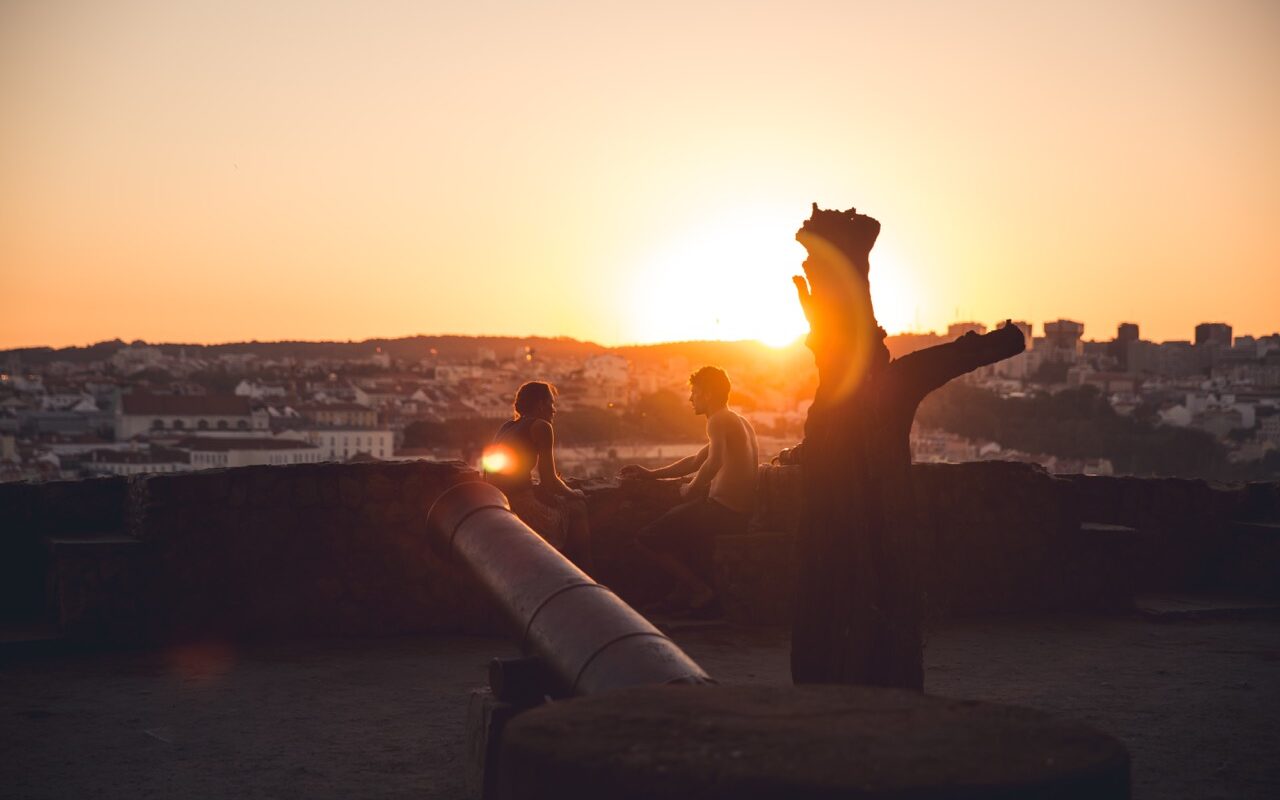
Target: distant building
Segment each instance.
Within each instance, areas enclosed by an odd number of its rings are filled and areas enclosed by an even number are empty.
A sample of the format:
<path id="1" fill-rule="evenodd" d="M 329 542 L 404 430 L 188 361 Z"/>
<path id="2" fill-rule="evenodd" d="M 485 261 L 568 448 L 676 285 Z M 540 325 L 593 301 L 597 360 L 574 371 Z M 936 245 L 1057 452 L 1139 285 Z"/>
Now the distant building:
<path id="1" fill-rule="evenodd" d="M 86 459 L 81 462 L 83 468 L 90 472 L 101 474 L 120 475 L 131 475 L 147 473 L 168 473 L 188 471 L 192 469 L 188 453 L 181 450 L 162 448 L 155 448 L 137 451 L 126 451 L 107 449 L 93 450 Z"/>
<path id="2" fill-rule="evenodd" d="M 1190 342 L 1184 341 L 1171 341 L 1161 343 L 1156 347 L 1155 356 L 1154 372 L 1167 377 L 1187 377 L 1201 372 L 1200 362 Z"/>
<path id="3" fill-rule="evenodd" d="M 1196 347 L 1205 346 L 1231 347 L 1233 330 L 1231 326 L 1225 323 L 1200 323 L 1195 328 L 1195 343 Z"/>
<path id="4" fill-rule="evenodd" d="M 1247 425 L 1241 410 L 1237 408 L 1220 407 L 1209 409 L 1195 416 L 1192 421 L 1192 426 L 1209 433 L 1220 440 L 1233 430 L 1251 427 Z"/>
<path id="5" fill-rule="evenodd" d="M 114 423 L 112 413 L 95 410 L 91 412 L 20 410 L 15 413 L 19 430 L 32 434 L 58 434 L 75 435 L 109 430 Z"/>
<path id="6" fill-rule="evenodd" d="M 140 371 L 148 368 L 159 367 L 165 363 L 165 358 L 159 348 L 139 344 L 121 347 L 110 359 L 111 364 L 123 373 L 127 374 Z"/>
<path id="7" fill-rule="evenodd" d="M 288 395 L 288 389 L 284 385 L 263 383 L 246 379 L 242 379 L 234 390 L 234 394 L 255 399 L 274 398 L 280 398 Z"/>
<path id="8" fill-rule="evenodd" d="M 1172 341 L 1159 344 L 1143 340 L 1129 342 L 1125 348 L 1125 363 L 1126 371 L 1132 374 L 1145 374 L 1156 375 L 1168 378 L 1184 378 L 1204 373 L 1203 363 L 1192 344 L 1187 341 Z"/>
<path id="9" fill-rule="evenodd" d="M 1258 438 L 1263 441 L 1268 442 L 1280 448 L 1280 413 L 1272 413 L 1267 416 L 1263 417 L 1259 420 L 1259 425 Z"/>
<path id="10" fill-rule="evenodd" d="M 630 366 L 625 358 L 611 354 L 591 356 L 584 363 L 582 373 L 583 383 L 575 388 L 573 404 L 579 406 L 609 407 L 625 405 L 629 400 L 630 380 Z"/>
<path id="11" fill-rule="evenodd" d="M 477 365 L 451 364 L 449 365 L 437 365 L 434 374 L 435 380 L 447 384 L 453 384 L 469 378 L 479 378 L 483 376 L 483 368 Z"/>
<path id="12" fill-rule="evenodd" d="M 334 427 L 332 428 L 309 428 L 292 430 L 281 434 L 280 439 L 291 439 L 304 441 L 317 448 L 323 461 L 346 461 L 361 451 L 381 460 L 393 457 L 394 435 L 392 430 L 354 427 Z"/>
<path id="13" fill-rule="evenodd" d="M 318 426 L 347 427 L 375 427 L 378 421 L 378 414 L 375 409 L 356 403 L 335 403 L 331 404 L 312 404 L 300 406 L 296 409 L 300 415 Z"/>
<path id="14" fill-rule="evenodd" d="M 127 440 L 140 435 L 187 433 L 202 431 L 217 431 L 266 432 L 269 426 L 269 414 L 254 410 L 248 397 L 232 395 L 181 396 L 131 393 L 122 396 L 115 420 L 116 440 Z"/>
<path id="15" fill-rule="evenodd" d="M 176 447 L 189 453 L 191 468 L 202 469 L 259 465 L 276 465 L 314 463 L 324 460 L 319 448 L 308 442 L 290 438 L 250 437 L 243 438 L 227 437 L 192 437 L 179 442 Z"/>
<path id="16" fill-rule="evenodd" d="M 1073 363 L 1079 360 L 1083 352 L 1083 346 L 1082 339 L 1084 331 L 1084 323 L 1062 319 L 1056 321 L 1044 323 L 1044 344 L 1047 351 L 1044 355 L 1044 360 Z"/>
<path id="17" fill-rule="evenodd" d="M 1114 361 L 1118 369 L 1122 371 L 1128 371 L 1128 357 L 1131 344 L 1141 341 L 1139 327 L 1136 323 L 1119 323 L 1116 338 L 1108 346 L 1108 354 Z"/>
<path id="18" fill-rule="evenodd" d="M 957 322 L 949 325 L 947 332 L 947 339 L 952 340 L 957 339 L 970 332 L 981 334 L 986 334 L 987 328 L 984 324 L 976 322 Z"/>

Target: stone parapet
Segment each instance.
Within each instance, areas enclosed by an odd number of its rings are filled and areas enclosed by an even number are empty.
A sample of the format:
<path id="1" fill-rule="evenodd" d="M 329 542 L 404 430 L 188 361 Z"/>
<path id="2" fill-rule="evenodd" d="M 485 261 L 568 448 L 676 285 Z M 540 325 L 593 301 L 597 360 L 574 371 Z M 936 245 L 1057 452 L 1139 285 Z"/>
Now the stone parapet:
<path id="1" fill-rule="evenodd" d="M 1053 611 L 1115 611 L 1131 608 L 1133 595 L 1145 592 L 1213 592 L 1275 597 L 1280 591 L 1280 484 L 1223 485 L 1195 480 L 1055 476 L 1036 466 L 1013 462 L 914 465 L 915 520 L 925 543 L 928 604 L 933 614 L 1026 613 Z M 748 535 L 718 541 L 713 574 L 728 618 L 743 623 L 786 624 L 795 580 L 793 551 L 802 503 L 799 466 L 761 466 L 760 503 Z M 675 481 L 596 482 L 587 486 L 593 526 L 613 546 L 680 501 Z M 608 572 L 603 579 L 641 601 L 662 590 L 628 573 L 629 564 L 605 559 L 601 567 Z"/>
<path id="2" fill-rule="evenodd" d="M 430 631 L 496 632 L 496 615 L 468 578 L 430 552 L 424 527 L 427 509 L 443 489 L 478 475 L 459 463 L 409 462 L 270 466 L 67 482 L 0 484 L 0 617 L 12 619 L 44 613 L 88 638 L 112 637 L 118 629 L 157 639 L 209 636 L 374 635 Z M 1135 593 L 1197 591 L 1270 597 L 1280 596 L 1280 484 L 1219 485 L 1200 481 L 1050 475 L 1035 466 L 1000 461 L 954 465 L 918 465 L 914 468 L 917 521 L 933 556 L 926 562 L 930 608 L 946 614 L 1124 609 Z M 799 467 L 762 467 L 760 505 L 749 535 L 719 544 L 713 571 L 727 614 L 740 622 L 785 624 L 791 613 L 795 532 L 801 509 Z M 637 563 L 629 546 L 637 530 L 679 502 L 678 481 L 575 481 L 587 494 L 600 580 L 636 606 L 663 594 L 661 579 Z M 123 626 L 113 609 L 126 609 L 133 617 Z"/>
<path id="3" fill-rule="evenodd" d="M 492 631 L 497 623 L 492 608 L 466 577 L 431 554 L 424 528 L 427 509 L 439 494 L 454 483 L 478 478 L 474 471 L 458 463 L 407 462 L 351 465 L 329 464 L 255 467 L 86 481 L 0 485 L 0 517 L 9 520 L 0 543 L 6 572 L 13 572 L 1 610 L 6 618 L 40 618 L 58 625 L 64 635 L 90 640 L 339 635 L 383 635 L 414 632 Z"/>
<path id="4" fill-rule="evenodd" d="M 46 573 L 49 567 L 49 550 L 44 541 L 48 536 L 71 534 L 85 535 L 122 532 L 126 528 L 125 514 L 128 483 L 122 476 L 78 481 L 0 483 L 0 619 L 28 618 L 40 614 L 46 601 Z"/>
<path id="5" fill-rule="evenodd" d="M 1122 742 L 1082 723 L 1055 719 L 1044 713 L 1019 707 L 937 697 L 909 691 L 866 687 L 812 686 L 640 687 L 544 705 L 517 716 L 507 724 L 501 745 L 495 796 L 507 800 L 595 797 L 637 798 L 692 797 L 713 799 L 900 798 L 935 798 L 1129 798 L 1131 758 Z"/>
<path id="6" fill-rule="evenodd" d="M 460 464 L 413 462 L 390 464 L 266 466 L 173 475 L 150 475 L 133 480 L 130 487 L 131 532 L 140 539 L 154 544 L 157 564 L 155 596 L 160 605 L 155 621 L 164 637 L 183 637 L 214 632 L 232 636 L 390 634 L 421 631 L 484 630 L 492 611 L 461 575 L 431 552 L 425 530 L 425 516 L 435 498 L 447 487 L 478 476 Z"/>

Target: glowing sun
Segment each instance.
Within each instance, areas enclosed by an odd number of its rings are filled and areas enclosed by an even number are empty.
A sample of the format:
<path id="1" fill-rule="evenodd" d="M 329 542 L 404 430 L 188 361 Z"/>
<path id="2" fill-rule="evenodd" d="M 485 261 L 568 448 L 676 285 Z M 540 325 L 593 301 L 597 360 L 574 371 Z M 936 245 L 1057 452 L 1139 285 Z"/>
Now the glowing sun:
<path id="1" fill-rule="evenodd" d="M 632 342 L 754 339 L 775 347 L 787 345 L 809 332 L 790 277 L 801 273 L 806 251 L 793 239 L 801 218 L 794 213 L 758 210 L 723 216 L 683 233 L 642 256 L 632 270 L 626 303 Z M 891 249 L 877 246 L 872 255 L 872 293 L 879 321 L 892 334 L 909 328 L 914 303 L 910 277 L 899 267 Z"/>

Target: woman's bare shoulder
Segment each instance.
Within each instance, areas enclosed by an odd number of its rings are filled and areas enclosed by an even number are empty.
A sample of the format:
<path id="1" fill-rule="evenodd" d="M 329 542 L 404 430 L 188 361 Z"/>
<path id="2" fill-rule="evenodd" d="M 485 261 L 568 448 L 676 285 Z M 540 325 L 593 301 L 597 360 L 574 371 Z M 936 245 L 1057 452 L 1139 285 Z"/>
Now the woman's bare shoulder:
<path id="1" fill-rule="evenodd" d="M 549 421 L 541 419 L 536 419 L 531 424 L 529 428 L 530 434 L 534 441 L 538 443 L 547 442 L 551 441 L 554 436 L 553 427 Z"/>

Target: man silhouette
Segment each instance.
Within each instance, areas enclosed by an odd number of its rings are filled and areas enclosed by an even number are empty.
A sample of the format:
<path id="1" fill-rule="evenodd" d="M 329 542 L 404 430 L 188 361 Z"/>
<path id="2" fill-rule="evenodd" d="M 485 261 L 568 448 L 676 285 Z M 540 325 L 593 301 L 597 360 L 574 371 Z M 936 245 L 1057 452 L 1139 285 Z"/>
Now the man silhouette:
<path id="1" fill-rule="evenodd" d="M 692 455 L 653 471 L 638 465 L 624 466 L 618 474 L 624 479 L 649 479 L 682 477 L 693 473 L 694 479 L 679 488 L 685 501 L 637 532 L 637 545 L 643 556 L 673 581 L 675 588 L 656 610 L 677 615 L 714 612 L 715 593 L 709 579 L 715 537 L 744 533 L 754 508 L 759 459 L 756 435 L 749 421 L 727 407 L 731 386 L 727 373 L 714 366 L 705 366 L 690 375 L 690 400 L 694 413 L 706 416 L 708 444 Z"/>
<path id="2" fill-rule="evenodd" d="M 820 382 L 807 418 L 800 460 L 804 502 L 798 544 L 799 577 L 792 643 L 792 675 L 796 683 L 849 683 L 923 689 L 923 645 L 921 629 L 922 562 L 927 550 L 917 542 L 911 482 L 909 434 L 917 407 L 927 394 L 959 375 L 1021 352 L 1026 347 L 1021 331 L 1010 323 L 984 336 L 970 333 L 953 342 L 925 349 L 891 361 L 873 311 L 869 282 L 869 254 L 881 229 L 879 222 L 852 209 L 843 212 L 817 209 L 817 204 L 795 237 L 806 249 L 805 276 L 793 279 L 812 331 L 805 342 L 814 354 Z"/>

